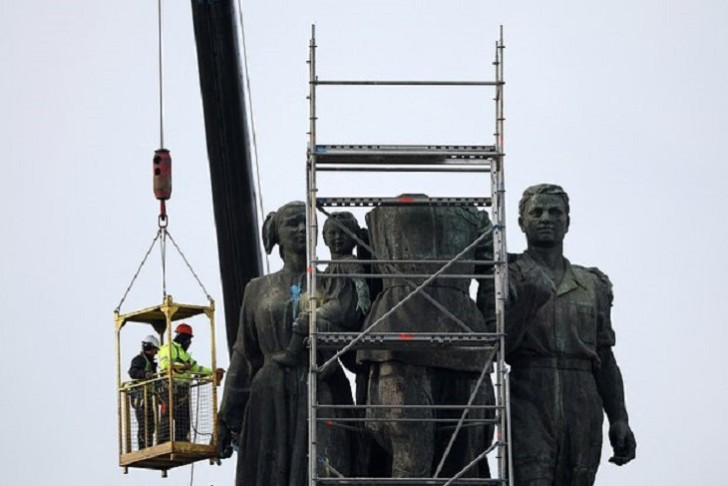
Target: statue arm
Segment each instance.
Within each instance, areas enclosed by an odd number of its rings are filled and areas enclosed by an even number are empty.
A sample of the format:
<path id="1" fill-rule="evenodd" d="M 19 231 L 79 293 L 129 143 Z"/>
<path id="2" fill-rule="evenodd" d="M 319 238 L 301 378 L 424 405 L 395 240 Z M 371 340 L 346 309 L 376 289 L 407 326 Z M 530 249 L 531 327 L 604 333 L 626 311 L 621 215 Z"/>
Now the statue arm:
<path id="1" fill-rule="evenodd" d="M 614 453 L 610 461 L 620 466 L 629 462 L 636 457 L 636 444 L 634 435 L 629 425 L 629 420 L 625 402 L 624 388 L 622 375 L 612 350 L 616 340 L 611 321 L 611 309 L 613 297 L 611 280 L 604 273 L 595 268 L 590 268 L 590 272 L 598 278 L 596 283 L 598 312 L 597 348 L 600 364 L 594 371 L 595 380 L 603 405 L 606 414 L 610 423 L 609 437 Z"/>
<path id="2" fill-rule="evenodd" d="M 601 397 L 606 415 L 611 423 L 618 421 L 628 422 L 628 416 L 625 404 L 623 382 L 622 375 L 610 346 L 599 349 L 598 353 L 600 358 L 601 364 L 594 372 L 598 390 Z"/>
<path id="3" fill-rule="evenodd" d="M 604 347 L 599 349 L 601 364 L 594 372 L 598 391 L 602 400 L 604 409 L 610 422 L 609 437 L 614 453 L 610 461 L 620 466 L 629 462 L 636 457 L 636 442 L 632 431 L 629 425 L 629 421 L 625 403 L 624 389 L 622 376 L 613 353 L 611 347 Z"/>
<path id="4" fill-rule="evenodd" d="M 368 287 L 363 278 L 353 277 L 340 278 L 335 277 L 326 279 L 325 287 L 325 301 L 317 310 L 318 330 L 329 331 L 359 331 L 361 324 L 361 317 L 369 311 L 371 304 Z M 334 269 L 330 266 L 324 273 L 331 275 L 339 273 L 360 274 L 365 273 L 363 266 L 352 257 L 352 263 L 343 264 Z"/>
<path id="5" fill-rule="evenodd" d="M 243 414 L 250 395 L 250 385 L 253 374 L 251 370 L 252 366 L 248 361 L 253 360 L 256 364 L 259 360 L 253 356 L 248 356 L 249 348 L 254 347 L 252 341 L 258 342 L 253 330 L 253 317 L 250 305 L 252 290 L 252 285 L 248 284 L 241 310 L 238 331 L 225 383 L 219 414 L 219 420 L 222 430 L 228 432 L 227 436 L 239 433 L 242 427 Z"/>
<path id="6" fill-rule="evenodd" d="M 484 276 L 477 279 L 477 284 L 476 305 L 481 312 L 486 322 L 486 328 L 488 332 L 496 332 L 495 303 L 495 283 L 493 278 L 494 268 L 491 263 L 476 264 L 475 270 L 476 274 Z M 479 235 L 485 232 L 492 233 L 486 237 L 476 246 L 474 256 L 475 260 L 480 260 L 485 262 L 489 262 L 493 260 L 493 249 L 492 226 L 487 213 L 479 211 Z"/>
<path id="7" fill-rule="evenodd" d="M 555 288 L 553 283 L 540 268 L 534 266 L 525 271 L 515 262 L 508 265 L 509 279 L 508 300 L 506 304 L 505 320 L 506 332 L 505 342 L 507 355 L 519 347 L 533 319 L 538 311 L 555 293 Z"/>

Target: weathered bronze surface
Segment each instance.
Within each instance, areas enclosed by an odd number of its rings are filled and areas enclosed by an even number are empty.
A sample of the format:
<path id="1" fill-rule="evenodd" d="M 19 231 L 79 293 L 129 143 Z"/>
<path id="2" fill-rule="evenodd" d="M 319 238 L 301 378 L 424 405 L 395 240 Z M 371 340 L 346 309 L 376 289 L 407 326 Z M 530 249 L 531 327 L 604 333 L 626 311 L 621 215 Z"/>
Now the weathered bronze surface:
<path id="1" fill-rule="evenodd" d="M 526 189 L 519 205 L 519 224 L 527 239 L 527 252 L 514 256 L 509 268 L 509 300 L 506 316 L 506 358 L 510 365 L 513 465 L 516 486 L 592 485 L 599 465 L 602 442 L 602 422 L 605 411 L 610 422 L 609 436 L 615 454 L 609 461 L 621 465 L 635 458 L 635 439 L 628 423 L 621 373 L 612 352 L 615 339 L 610 317 L 612 286 L 607 276 L 597 269 L 573 265 L 563 255 L 563 241 L 570 224 L 568 197 L 560 186 L 549 184 L 540 184 Z"/>
<path id="2" fill-rule="evenodd" d="M 486 357 L 484 350 L 363 350 L 358 353 L 358 361 L 369 366 L 366 400 L 369 405 L 466 405 L 485 363 Z M 455 256 L 491 228 L 487 213 L 469 207 L 383 206 L 370 211 L 366 217 L 372 249 L 379 260 L 447 260 Z M 428 419 L 459 417 L 460 411 L 430 409 L 372 408 L 366 413 L 374 421 L 368 421 L 366 427 L 391 457 L 390 477 L 431 477 L 438 465 L 453 431 L 452 424 L 436 423 Z M 488 330 L 485 318 L 469 294 L 472 277 L 437 279 L 378 324 L 374 330 L 384 332 L 484 332 Z M 436 273 L 443 263 L 375 264 L 377 273 L 388 274 L 364 324 L 365 328 L 378 321 L 426 279 L 421 277 L 402 278 L 402 274 L 421 275 Z M 492 429 L 482 424 L 462 429 L 444 463 L 441 476 L 446 477 L 458 472 L 488 446 L 492 438 Z M 492 259 L 492 239 L 486 238 L 462 258 L 471 261 Z M 492 405 L 494 398 L 489 373 L 475 394 L 474 405 Z M 460 261 L 445 271 L 449 276 L 474 274 L 477 265 Z M 469 476 L 488 477 L 487 462 L 481 460 L 478 467 L 471 470 Z M 486 413 L 482 409 L 471 412 L 470 418 L 485 417 Z M 413 421 L 387 421 L 395 418 L 417 419 Z"/>
<path id="3" fill-rule="evenodd" d="M 506 358 L 511 366 L 512 445 L 515 485 L 593 485 L 600 458 L 602 414 L 609 416 L 613 462 L 622 465 L 635 457 L 635 440 L 628 424 L 621 375 L 613 354 L 614 334 L 610 320 L 611 282 L 600 270 L 572 265 L 563 255 L 563 240 L 569 226 L 568 197 L 558 185 L 539 185 L 527 189 L 519 207 L 519 223 L 529 243 L 525 254 L 511 256 L 509 267 L 509 298 L 506 316 Z M 322 228 L 333 262 L 321 273 L 316 318 L 318 331 L 358 331 L 376 323 L 375 332 L 418 333 L 494 332 L 492 265 L 492 242 L 488 214 L 471 207 L 380 206 L 366 215 L 368 231 L 362 230 L 352 213 L 333 213 Z M 307 353 L 304 348 L 310 320 L 307 305 L 305 207 L 294 201 L 268 216 L 262 230 L 267 253 L 278 245 L 285 265 L 281 271 L 251 281 L 246 290 L 238 333 L 220 411 L 221 434 L 240 437 L 236 485 L 306 485 L 307 457 Z M 461 411 L 437 409 L 437 405 L 465 405 L 473 394 L 473 405 L 494 405 L 494 395 L 484 350 L 443 348 L 438 350 L 362 349 L 341 359 L 356 376 L 356 402 L 370 404 L 364 428 L 318 427 L 319 462 L 349 477 L 431 477 L 442 463 L 441 477 L 453 476 L 491 444 L 493 427 L 473 423 L 462 429 L 443 460 L 454 427 L 431 419 L 457 419 Z M 353 404 L 349 385 L 338 363 L 319 376 L 318 404 Z M 426 260 L 448 261 L 483 235 L 487 235 L 442 275 L 452 278 L 437 278 L 412 298 L 410 293 L 443 265 Z M 361 276 L 369 271 L 352 253 L 370 249 L 372 259 L 408 262 L 375 264 L 373 272 L 385 275 L 376 286 Z M 481 461 L 465 476 L 489 478 L 487 461 Z M 319 415 L 352 417 L 354 413 L 318 408 Z M 469 296 L 474 274 L 480 277 L 477 303 Z M 469 419 L 490 418 L 492 412 L 477 408 L 470 411 Z M 436 408 L 395 408 L 399 405 L 428 405 Z M 478 389 L 475 384 L 485 368 L 488 372 Z M 332 355 L 321 352 L 321 363 Z"/>
<path id="4" fill-rule="evenodd" d="M 220 415 L 222 424 L 239 436 L 240 449 L 237 463 L 236 486 L 302 486 L 306 484 L 307 468 L 307 353 L 300 353 L 292 361 L 274 359 L 287 353 L 294 329 L 306 330 L 309 316 L 300 307 L 302 293 L 306 291 L 306 249 L 305 208 L 302 202 L 287 203 L 266 219 L 263 229 L 265 249 L 269 254 L 277 243 L 284 263 L 283 270 L 252 280 L 247 286 L 242 307 L 241 321 L 223 397 Z M 350 433 L 343 429 L 322 425 L 317 430 L 318 450 L 320 455 L 321 475 L 327 475 L 324 465 L 329 465 L 344 475 L 350 475 L 352 454 Z M 353 404 L 348 382 L 340 366 L 336 365 L 319 378 L 317 399 L 320 404 Z M 321 322 L 325 321 L 329 312 L 335 316 L 337 302 L 319 308 Z M 320 413 L 333 416 L 340 412 L 322 407 Z M 246 390 L 244 378 L 250 375 L 250 387 Z"/>

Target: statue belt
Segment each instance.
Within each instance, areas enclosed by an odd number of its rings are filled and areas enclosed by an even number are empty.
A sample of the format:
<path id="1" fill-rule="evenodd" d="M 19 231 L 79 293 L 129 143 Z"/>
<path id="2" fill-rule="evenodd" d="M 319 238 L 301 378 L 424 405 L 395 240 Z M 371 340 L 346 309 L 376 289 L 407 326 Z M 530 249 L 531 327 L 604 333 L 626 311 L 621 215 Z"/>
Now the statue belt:
<path id="1" fill-rule="evenodd" d="M 561 369 L 566 370 L 587 371 L 591 372 L 595 363 L 590 359 L 575 358 L 553 357 L 530 356 L 521 358 L 510 364 L 514 368 L 525 368 L 529 367 Z"/>
<path id="2" fill-rule="evenodd" d="M 439 280 L 435 280 L 428 285 L 425 289 L 440 288 L 454 290 L 467 294 L 469 289 L 470 281 L 464 279 L 460 280 L 450 279 L 449 280 L 441 279 Z M 410 291 L 414 291 L 415 287 L 420 285 L 427 279 L 423 278 L 412 278 L 409 283 L 404 282 L 402 278 L 395 279 L 391 278 L 385 278 L 382 280 L 383 290 L 387 290 L 395 288 L 404 288 Z"/>

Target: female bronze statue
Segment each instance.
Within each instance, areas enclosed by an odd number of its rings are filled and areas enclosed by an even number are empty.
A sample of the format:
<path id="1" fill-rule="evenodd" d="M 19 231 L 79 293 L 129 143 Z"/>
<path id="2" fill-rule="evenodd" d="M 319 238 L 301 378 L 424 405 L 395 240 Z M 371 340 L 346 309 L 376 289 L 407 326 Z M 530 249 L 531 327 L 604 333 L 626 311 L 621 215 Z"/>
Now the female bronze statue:
<path id="1" fill-rule="evenodd" d="M 253 280 L 247 286 L 242 307 L 240 328 L 234 350 L 221 413 L 226 421 L 230 421 L 231 404 L 247 404 L 241 426 L 236 481 L 238 486 L 304 486 L 307 479 L 307 449 L 308 445 L 307 394 L 308 352 L 301 353 L 291 362 L 279 359 L 285 352 L 294 333 L 307 334 L 308 316 L 303 311 L 306 299 L 306 246 L 305 205 L 300 202 L 290 202 L 268 216 L 263 227 L 264 246 L 268 254 L 277 244 L 285 266 L 279 271 Z M 324 475 L 333 470 L 348 476 L 351 453 L 349 434 L 344 429 L 322 425 L 317 428 L 319 474 Z M 342 369 L 337 365 L 318 378 L 318 404 L 352 404 L 350 391 Z M 326 323 L 326 312 L 335 312 L 335 304 L 319 308 L 319 328 Z M 246 377 L 250 380 L 249 391 L 245 385 Z M 248 374 L 241 369 L 247 362 Z M 320 411 L 331 416 L 334 411 Z"/>

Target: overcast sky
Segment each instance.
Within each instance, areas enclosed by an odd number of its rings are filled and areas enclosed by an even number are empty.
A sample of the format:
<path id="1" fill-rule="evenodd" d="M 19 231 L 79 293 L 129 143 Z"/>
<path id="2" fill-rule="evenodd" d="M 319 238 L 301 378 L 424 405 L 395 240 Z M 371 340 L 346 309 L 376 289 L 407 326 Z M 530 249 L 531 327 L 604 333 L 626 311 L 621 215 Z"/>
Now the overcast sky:
<path id="1" fill-rule="evenodd" d="M 620 469 L 607 463 L 608 444 L 597 481 L 598 486 L 722 484 L 728 393 L 725 344 L 728 339 L 727 263 L 720 253 L 728 235 L 721 213 L 728 170 L 723 146 L 728 128 L 728 3 L 724 0 L 558 1 L 247 1 L 243 5 L 265 212 L 304 196 L 307 117 L 307 49 L 311 22 L 317 23 L 319 75 L 323 79 L 492 79 L 493 46 L 501 23 L 506 37 L 506 145 L 509 251 L 522 251 L 525 243 L 515 222 L 519 194 L 528 184 L 560 182 L 572 197 L 572 222 L 564 250 L 572 262 L 599 267 L 611 276 L 615 289 L 613 320 L 617 335 L 616 355 L 624 374 L 628 408 L 638 444 L 636 461 Z M 150 471 L 133 471 L 125 477 L 117 466 L 116 371 L 112 314 L 155 233 L 157 204 L 151 192 L 151 156 L 159 144 L 155 0 L 0 2 L 0 224 L 0 292 L 4 381 L 0 402 L 0 483 L 18 485 L 189 485 L 190 468 L 175 469 L 165 481 Z M 222 310 L 222 301 L 190 3 L 165 1 L 165 143 L 174 158 L 174 193 L 169 206 L 171 231 Z M 492 90 L 331 89 L 320 98 L 320 140 L 325 143 L 492 143 Z M 399 178 L 387 185 L 353 179 L 330 186 L 343 194 L 422 192 L 444 196 L 487 190 L 487 184 Z M 157 304 L 161 297 L 159 259 L 156 251 L 122 310 Z M 181 301 L 205 303 L 204 295 L 176 260 L 170 259 L 169 291 Z M 222 486 L 233 484 L 234 463 L 220 467 L 198 464 L 193 484 Z M 218 313 L 219 360 L 225 365 L 223 312 Z M 208 359 L 201 340 L 192 347 L 201 362 Z"/>

